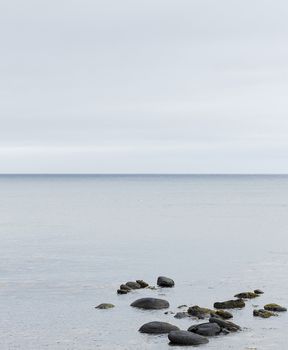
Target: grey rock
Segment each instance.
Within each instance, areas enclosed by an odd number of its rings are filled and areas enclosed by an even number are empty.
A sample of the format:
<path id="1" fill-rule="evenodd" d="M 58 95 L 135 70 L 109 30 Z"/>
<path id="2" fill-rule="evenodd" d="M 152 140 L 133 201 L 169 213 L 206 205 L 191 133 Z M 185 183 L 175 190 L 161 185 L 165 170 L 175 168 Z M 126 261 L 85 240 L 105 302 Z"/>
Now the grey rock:
<path id="1" fill-rule="evenodd" d="M 131 305 L 133 307 L 150 310 L 154 310 L 161 309 L 169 308 L 169 302 L 163 299 L 151 298 L 142 298 L 133 302 Z"/>
<path id="2" fill-rule="evenodd" d="M 110 309 L 116 307 L 112 304 L 108 303 L 104 303 L 100 304 L 94 308 L 101 309 Z"/>
<path id="3" fill-rule="evenodd" d="M 179 330 L 179 328 L 169 323 L 163 322 L 154 321 L 145 324 L 140 327 L 139 332 L 143 333 L 152 334 L 163 334 L 168 333 L 171 331 Z"/>
<path id="4" fill-rule="evenodd" d="M 175 284 L 173 280 L 170 278 L 162 276 L 158 277 L 157 281 L 157 285 L 161 287 L 174 287 Z"/>
<path id="5" fill-rule="evenodd" d="M 212 323 L 208 322 L 209 323 L 205 323 L 194 325 L 188 328 L 188 331 L 204 336 L 214 336 L 218 335 L 221 331 L 221 327 L 216 323 Z"/>
<path id="6" fill-rule="evenodd" d="M 204 319 L 205 317 L 209 317 L 211 313 L 215 312 L 214 311 L 210 309 L 201 307 L 197 306 L 199 305 L 195 305 L 188 308 L 188 314 L 192 316 L 197 317 L 199 319 Z"/>
<path id="7" fill-rule="evenodd" d="M 187 331 L 179 330 L 181 331 L 172 331 L 168 334 L 168 338 L 172 344 L 181 345 L 195 345 L 206 344 L 210 341 L 208 339 L 200 335 Z"/>
<path id="8" fill-rule="evenodd" d="M 219 325 L 221 329 L 225 329 L 231 332 L 235 332 L 241 330 L 241 327 L 229 321 L 226 321 L 222 319 L 214 317 L 211 317 L 209 320 L 210 323 L 215 323 Z"/>
<path id="9" fill-rule="evenodd" d="M 142 280 L 135 280 L 137 281 L 135 282 L 139 284 L 141 288 L 145 288 L 149 286 L 149 284 Z"/>
<path id="10" fill-rule="evenodd" d="M 132 290 L 130 287 L 125 284 L 121 284 L 120 287 L 121 290 L 125 290 L 129 292 L 130 291 Z"/>
<path id="11" fill-rule="evenodd" d="M 264 292 L 263 291 L 259 289 L 255 289 L 254 292 L 254 293 L 259 294 L 264 294 Z"/>
<path id="12" fill-rule="evenodd" d="M 121 295 L 125 294 L 129 294 L 127 293 L 130 291 L 122 289 L 118 289 L 117 292 L 117 294 Z"/>
<path id="13" fill-rule="evenodd" d="M 190 315 L 186 312 L 179 312 L 175 314 L 174 318 L 181 319 L 190 317 Z"/>
<path id="14" fill-rule="evenodd" d="M 127 282 L 126 285 L 127 286 L 131 289 L 141 289 L 140 283 L 139 285 L 137 282 Z"/>

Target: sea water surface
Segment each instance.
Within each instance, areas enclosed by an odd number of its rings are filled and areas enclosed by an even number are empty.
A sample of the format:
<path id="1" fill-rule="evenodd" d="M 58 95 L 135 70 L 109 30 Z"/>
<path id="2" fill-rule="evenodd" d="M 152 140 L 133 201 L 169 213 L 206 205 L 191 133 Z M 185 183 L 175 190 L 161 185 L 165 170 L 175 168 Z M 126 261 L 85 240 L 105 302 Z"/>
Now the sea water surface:
<path id="1" fill-rule="evenodd" d="M 288 176 L 134 176 L 0 176 L 0 349 L 42 350 L 143 349 L 160 350 L 171 349 L 166 336 L 151 336 L 139 334 L 138 329 L 145 322 L 157 320 L 167 321 L 186 329 L 197 321 L 175 319 L 172 314 L 164 314 L 165 310 L 153 311 L 140 311 L 129 306 L 135 299 L 146 296 L 166 298 L 170 303 L 170 311 L 178 312 L 177 306 L 182 304 L 212 307 L 214 302 L 230 299 L 236 293 L 261 288 L 266 294 L 248 303 L 245 309 L 233 311 L 234 321 L 243 327 L 243 332 L 214 338 L 200 349 L 236 350 L 245 349 L 287 349 L 288 313 L 264 320 L 252 317 L 253 308 L 272 301 L 288 307 Z M 142 290 L 119 296 L 115 292 L 121 283 L 142 278 L 154 286 L 158 275 L 167 275 L 175 280 L 176 288 L 157 290 Z M 103 302 L 116 304 L 112 310 L 98 310 L 93 307 Z"/>

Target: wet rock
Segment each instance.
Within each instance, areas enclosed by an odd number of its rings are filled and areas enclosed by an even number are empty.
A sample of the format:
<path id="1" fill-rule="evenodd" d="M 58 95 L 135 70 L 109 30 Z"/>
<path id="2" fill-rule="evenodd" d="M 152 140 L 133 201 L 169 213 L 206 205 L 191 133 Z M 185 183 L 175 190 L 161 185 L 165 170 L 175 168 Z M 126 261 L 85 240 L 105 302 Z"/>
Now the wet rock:
<path id="1" fill-rule="evenodd" d="M 173 314 L 175 313 L 171 311 L 167 311 L 163 313 L 167 315 L 169 314 Z"/>
<path id="2" fill-rule="evenodd" d="M 129 290 L 119 289 L 117 290 L 117 294 L 121 295 L 126 294 L 128 294 Z"/>
<path id="3" fill-rule="evenodd" d="M 178 305 L 178 309 L 185 308 L 188 306 L 184 304 L 179 306 Z"/>
<path id="4" fill-rule="evenodd" d="M 253 310 L 253 316 L 257 317 L 266 318 L 270 318 L 272 316 L 277 316 L 277 314 L 273 313 L 273 312 L 262 309 L 258 309 L 260 310 Z"/>
<path id="5" fill-rule="evenodd" d="M 181 319 L 190 317 L 190 315 L 186 312 L 179 312 L 175 314 L 174 318 Z"/>
<path id="6" fill-rule="evenodd" d="M 254 292 L 256 294 L 264 294 L 264 292 L 263 291 L 259 289 L 255 289 Z"/>
<path id="7" fill-rule="evenodd" d="M 225 329 L 229 331 L 230 332 L 235 332 L 241 330 L 241 328 L 240 326 L 233 323 L 229 321 L 226 321 L 222 319 L 214 317 L 211 317 L 209 320 L 210 323 L 215 323 L 219 325 L 221 329 Z"/>
<path id="8" fill-rule="evenodd" d="M 142 280 L 135 280 L 137 281 L 135 282 L 139 284 L 141 288 L 145 288 L 149 286 L 149 284 Z"/>
<path id="9" fill-rule="evenodd" d="M 206 338 L 200 335 L 187 331 L 180 330 L 178 331 L 172 331 L 168 334 L 168 338 L 172 344 L 181 345 L 196 345 L 205 344 L 209 342 L 210 341 Z"/>
<path id="10" fill-rule="evenodd" d="M 112 304 L 108 303 L 102 303 L 95 307 L 97 309 L 110 309 L 116 307 Z"/>
<path id="11" fill-rule="evenodd" d="M 284 312 L 288 310 L 286 308 L 281 306 L 277 304 L 272 303 L 270 304 L 266 304 L 264 307 L 265 310 L 275 312 Z"/>
<path id="12" fill-rule="evenodd" d="M 125 290 L 129 292 L 130 291 L 132 290 L 130 287 L 125 284 L 121 284 L 120 287 L 121 290 Z"/>
<path id="13" fill-rule="evenodd" d="M 245 307 L 245 302 L 241 299 L 238 299 L 234 300 L 230 300 L 222 302 L 215 302 L 214 304 L 214 308 L 219 309 L 226 309 L 241 308 Z"/>
<path id="14" fill-rule="evenodd" d="M 136 282 L 127 282 L 126 285 L 127 286 L 131 289 L 141 289 L 141 285 Z"/>
<path id="15" fill-rule="evenodd" d="M 221 331 L 221 327 L 216 323 L 212 323 L 208 322 L 209 323 L 204 323 L 196 325 L 194 325 L 188 328 L 188 331 L 204 336 L 214 336 L 218 335 Z"/>
<path id="16" fill-rule="evenodd" d="M 151 298 L 142 298 L 133 302 L 131 305 L 133 307 L 150 310 L 154 310 L 161 309 L 169 308 L 169 302 L 163 299 Z"/>
<path id="17" fill-rule="evenodd" d="M 222 318 L 223 319 L 229 319 L 233 318 L 233 316 L 230 312 L 223 310 L 216 310 L 214 314 Z M 210 315 L 213 316 L 213 314 Z"/>
<path id="18" fill-rule="evenodd" d="M 258 294 L 254 292 L 243 292 L 238 294 L 237 294 L 233 297 L 235 297 L 239 299 L 243 298 L 244 299 L 252 299 L 260 296 L 258 295 L 260 294 Z"/>
<path id="19" fill-rule="evenodd" d="M 161 287 L 174 287 L 175 284 L 173 280 L 170 278 L 162 276 L 158 277 L 157 281 L 157 285 Z"/>
<path id="20" fill-rule="evenodd" d="M 207 308 L 204 308 L 198 306 L 198 305 L 194 305 L 194 306 L 188 308 L 188 311 L 187 311 L 189 315 L 196 317 L 199 319 L 203 319 L 210 316 L 210 314 L 214 312 L 215 311 Z"/>
<path id="21" fill-rule="evenodd" d="M 171 332 L 169 331 L 174 331 L 179 330 L 179 328 L 169 323 L 163 322 L 153 321 L 155 322 L 150 322 L 145 324 L 140 327 L 139 332 L 149 334 L 163 334 Z"/>

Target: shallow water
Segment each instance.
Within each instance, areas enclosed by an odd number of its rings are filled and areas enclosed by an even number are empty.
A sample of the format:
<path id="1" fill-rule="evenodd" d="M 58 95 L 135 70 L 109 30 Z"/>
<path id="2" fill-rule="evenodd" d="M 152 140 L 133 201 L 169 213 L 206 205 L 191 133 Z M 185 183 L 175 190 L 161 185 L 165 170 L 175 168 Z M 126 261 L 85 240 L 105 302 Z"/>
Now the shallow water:
<path id="1" fill-rule="evenodd" d="M 132 301 L 143 296 L 163 297 L 170 301 L 170 311 L 179 311 L 176 306 L 183 304 L 211 307 L 214 302 L 229 299 L 236 293 L 261 288 L 266 293 L 256 300 L 248 301 L 245 310 L 234 311 L 234 321 L 245 328 L 241 333 L 213 338 L 201 349 L 286 349 L 288 320 L 287 313 L 267 320 L 252 317 L 253 306 L 273 302 L 288 306 L 287 286 L 288 256 L 288 177 L 281 176 L 26 176 L 0 176 L 0 183 L 0 349 L 59 350 L 122 349 L 169 349 L 167 336 L 148 336 L 136 332 L 145 321 L 164 320 L 186 329 L 195 321 L 177 320 L 161 311 L 140 311 L 129 306 Z M 176 287 L 172 289 L 136 291 L 119 297 L 115 292 L 120 283 L 141 278 L 154 285 L 158 275 L 168 275 L 176 281 Z M 93 307 L 102 302 L 111 302 L 117 306 L 111 310 L 97 310 Z"/>

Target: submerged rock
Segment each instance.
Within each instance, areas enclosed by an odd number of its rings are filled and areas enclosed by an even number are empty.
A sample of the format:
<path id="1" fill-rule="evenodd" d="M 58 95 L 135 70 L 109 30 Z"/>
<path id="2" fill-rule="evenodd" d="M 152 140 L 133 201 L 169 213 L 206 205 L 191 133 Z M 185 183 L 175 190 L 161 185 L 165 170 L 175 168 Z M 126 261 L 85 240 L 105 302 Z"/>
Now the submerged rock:
<path id="1" fill-rule="evenodd" d="M 169 323 L 163 322 L 154 321 L 145 324 L 140 327 L 139 332 L 143 333 L 152 334 L 163 334 L 171 332 L 169 331 L 174 331 L 179 330 L 179 328 Z"/>
<path id="2" fill-rule="evenodd" d="M 194 306 L 188 308 L 188 311 L 187 311 L 189 315 L 196 317 L 199 319 L 204 319 L 205 317 L 209 317 L 211 313 L 214 313 L 214 310 L 213 310 L 206 308 L 199 307 L 198 305 L 194 305 Z"/>
<path id="3" fill-rule="evenodd" d="M 179 312 L 175 314 L 174 318 L 181 319 L 190 317 L 190 315 L 186 312 Z"/>
<path id="4" fill-rule="evenodd" d="M 223 310 L 216 310 L 214 314 L 222 318 L 223 319 L 229 319 L 233 318 L 233 316 L 230 312 Z M 213 316 L 213 314 L 210 315 Z"/>
<path id="5" fill-rule="evenodd" d="M 254 292 L 255 293 L 261 295 L 259 294 L 264 294 L 264 292 L 263 291 L 259 289 L 255 289 Z"/>
<path id="6" fill-rule="evenodd" d="M 264 307 L 265 310 L 269 311 L 280 312 L 284 312 L 288 310 L 286 308 L 281 306 L 277 304 L 272 303 L 270 304 L 266 304 Z"/>
<path id="7" fill-rule="evenodd" d="M 158 277 L 157 281 L 157 285 L 161 287 L 174 287 L 175 284 L 173 280 L 170 278 L 162 276 Z"/>
<path id="8" fill-rule="evenodd" d="M 131 289 L 141 289 L 141 285 L 136 282 L 134 282 L 130 281 L 126 283 L 126 287 L 127 286 Z"/>
<path id="9" fill-rule="evenodd" d="M 110 309 L 116 307 L 112 304 L 108 303 L 102 303 L 95 307 L 97 309 Z"/>
<path id="10" fill-rule="evenodd" d="M 169 308 L 169 302 L 163 299 L 151 298 L 142 298 L 133 302 L 131 305 L 133 307 L 150 310 L 153 310 Z"/>
<path id="11" fill-rule="evenodd" d="M 212 323 L 208 322 L 209 323 L 204 323 L 196 325 L 194 325 L 188 328 L 188 331 L 191 332 L 204 336 L 214 336 L 218 335 L 221 331 L 221 327 L 216 323 Z"/>
<path id="12" fill-rule="evenodd" d="M 219 309 L 226 309 L 241 308 L 245 307 L 245 302 L 241 299 L 238 299 L 234 300 L 230 300 L 222 302 L 215 302 L 214 304 L 214 308 Z"/>
<path id="13" fill-rule="evenodd" d="M 222 330 L 225 329 L 229 331 L 230 332 L 235 332 L 241 330 L 241 328 L 240 326 L 229 321 L 226 321 L 222 319 L 214 317 L 211 317 L 209 320 L 210 323 L 215 323 L 219 325 Z"/>
<path id="14" fill-rule="evenodd" d="M 258 294 L 254 292 L 241 292 L 243 293 L 236 294 L 234 297 L 241 299 L 241 298 L 246 299 L 252 299 L 260 296 L 258 295 L 260 294 Z"/>
<path id="15" fill-rule="evenodd" d="M 182 305 L 178 306 L 178 309 L 185 308 L 188 306 L 185 304 Z"/>
<path id="16" fill-rule="evenodd" d="M 278 315 L 270 311 L 262 309 L 258 309 L 260 310 L 253 310 L 253 316 L 257 317 L 266 318 L 270 318 L 272 316 L 276 316 Z"/>
<path id="17" fill-rule="evenodd" d="M 210 341 L 206 338 L 200 335 L 187 331 L 180 330 L 178 331 L 172 331 L 168 334 L 168 338 L 172 344 L 181 345 L 196 345 L 205 344 L 209 342 Z"/>

